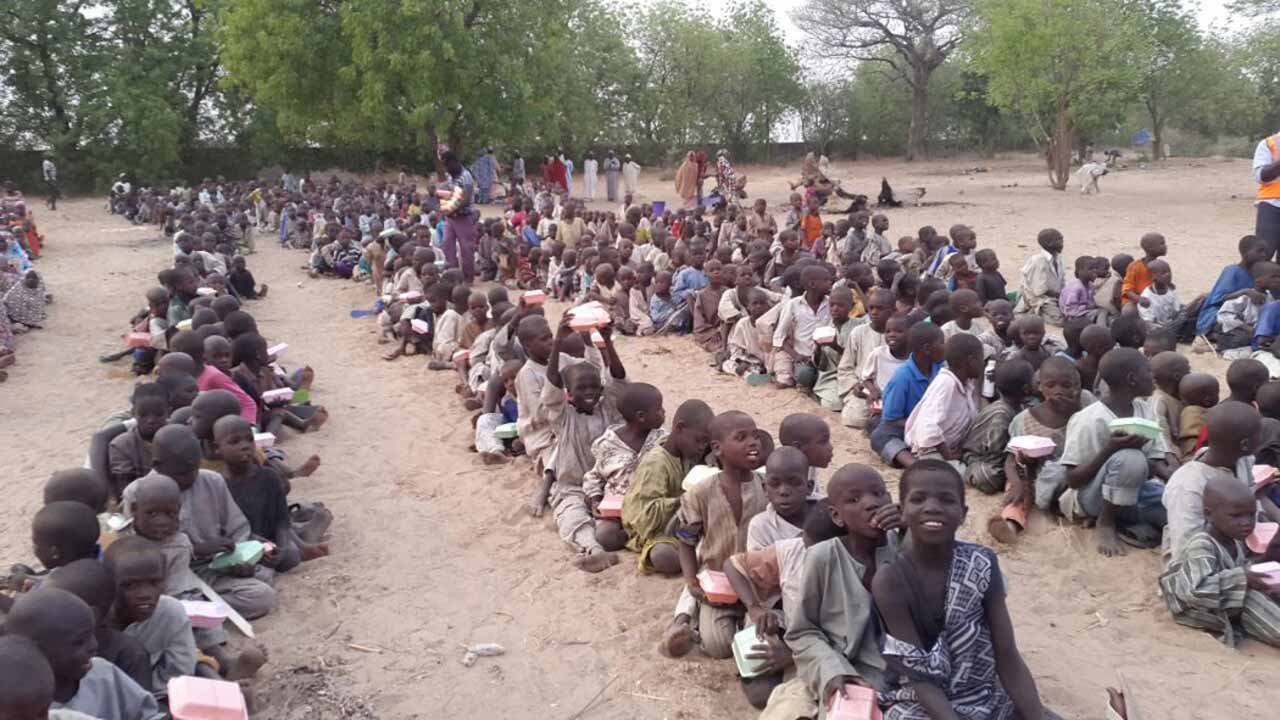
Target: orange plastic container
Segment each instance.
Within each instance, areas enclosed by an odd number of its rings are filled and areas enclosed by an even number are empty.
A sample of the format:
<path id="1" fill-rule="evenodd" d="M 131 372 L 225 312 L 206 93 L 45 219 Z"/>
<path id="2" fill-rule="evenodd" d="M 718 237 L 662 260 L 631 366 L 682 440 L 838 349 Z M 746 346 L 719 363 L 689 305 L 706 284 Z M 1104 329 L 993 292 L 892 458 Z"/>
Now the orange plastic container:
<path id="1" fill-rule="evenodd" d="M 169 708 L 174 720 L 248 720 L 248 712 L 243 694 L 238 683 L 186 676 L 171 679 L 168 684 Z"/>
<path id="2" fill-rule="evenodd" d="M 844 688 L 844 695 L 835 692 L 826 716 L 828 720 L 882 720 L 883 716 L 877 703 L 875 690 L 858 685 L 846 684 Z"/>
<path id="3" fill-rule="evenodd" d="M 1247 547 L 1253 552 L 1259 554 L 1264 554 L 1280 529 L 1280 524 L 1269 522 L 1259 522 L 1255 525 L 1255 529 L 1246 540 Z"/>
<path id="4" fill-rule="evenodd" d="M 605 495 L 597 507 L 599 516 L 603 518 L 620 518 L 622 513 L 623 495 Z"/>
<path id="5" fill-rule="evenodd" d="M 727 577 L 723 572 L 708 570 L 703 570 L 696 576 L 708 602 L 717 605 L 732 605 L 738 602 L 738 597 Z"/>
<path id="6" fill-rule="evenodd" d="M 535 306 L 543 304 L 546 300 L 546 296 L 544 292 L 537 290 L 532 290 L 521 295 L 519 301 L 526 306 Z"/>
<path id="7" fill-rule="evenodd" d="M 150 347 L 151 337 L 149 332 L 130 332 L 125 337 L 126 343 L 129 348 L 140 349 L 144 349 Z"/>

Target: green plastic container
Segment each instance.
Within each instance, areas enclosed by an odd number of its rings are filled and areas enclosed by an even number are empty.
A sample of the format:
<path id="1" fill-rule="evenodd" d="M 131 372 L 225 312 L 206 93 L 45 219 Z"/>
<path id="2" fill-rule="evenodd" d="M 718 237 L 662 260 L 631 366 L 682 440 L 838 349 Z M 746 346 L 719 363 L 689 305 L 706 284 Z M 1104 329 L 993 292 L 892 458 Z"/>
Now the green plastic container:
<path id="1" fill-rule="evenodd" d="M 232 552 L 215 555 L 208 567 L 213 570 L 224 570 L 234 566 L 249 564 L 258 564 L 265 552 L 265 548 L 262 542 L 251 540 L 235 544 L 235 548 Z"/>
<path id="2" fill-rule="evenodd" d="M 1162 433 L 1161 427 L 1157 421 L 1134 417 L 1118 418 L 1109 422 L 1108 426 L 1111 431 L 1140 436 L 1148 440 L 1154 440 L 1160 437 Z"/>
<path id="3" fill-rule="evenodd" d="M 755 626 L 749 626 L 735 634 L 732 647 L 734 659 L 740 676 L 747 679 L 757 677 L 763 673 L 761 668 L 764 664 L 764 660 L 754 659 L 749 659 L 745 656 L 758 644 L 765 644 L 758 639 Z"/>
<path id="4" fill-rule="evenodd" d="M 519 436 L 517 423 L 509 423 L 498 426 L 495 430 L 495 437 L 502 440 L 508 440 L 517 438 Z"/>
<path id="5" fill-rule="evenodd" d="M 746 381 L 749 386 L 758 387 L 766 385 L 772 380 L 772 376 L 768 374 L 758 373 L 748 373 L 744 376 Z"/>

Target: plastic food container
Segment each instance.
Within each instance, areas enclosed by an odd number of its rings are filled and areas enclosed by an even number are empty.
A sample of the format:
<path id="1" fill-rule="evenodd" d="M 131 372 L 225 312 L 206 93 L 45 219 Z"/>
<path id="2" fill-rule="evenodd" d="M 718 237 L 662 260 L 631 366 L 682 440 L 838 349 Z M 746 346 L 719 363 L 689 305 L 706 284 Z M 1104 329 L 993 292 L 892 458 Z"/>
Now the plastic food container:
<path id="1" fill-rule="evenodd" d="M 1259 554 L 1264 554 L 1280 529 L 1280 524 L 1272 522 L 1259 522 L 1255 525 L 1255 529 L 1246 540 L 1247 547 L 1253 552 Z"/>
<path id="2" fill-rule="evenodd" d="M 149 347 L 151 339 L 150 333 L 146 332 L 130 332 L 125 337 L 127 347 L 137 349 L 144 349 Z"/>
<path id="3" fill-rule="evenodd" d="M 745 656 L 754 650 L 756 646 L 765 644 L 765 642 L 759 639 L 754 626 L 748 626 L 734 635 L 732 647 L 734 659 L 740 676 L 747 679 L 759 676 L 762 672 L 761 667 L 765 662 L 760 659 L 750 659 Z"/>
<path id="4" fill-rule="evenodd" d="M 415 318 L 411 320 L 411 327 L 414 332 L 418 334 L 426 334 L 430 332 L 431 328 L 429 324 L 424 320 Z"/>
<path id="5" fill-rule="evenodd" d="M 541 305 L 546 301 L 546 296 L 544 292 L 537 290 L 533 290 L 524 293 L 520 298 L 520 302 L 526 306 L 534 306 Z"/>
<path id="6" fill-rule="evenodd" d="M 596 330 L 593 330 L 590 335 L 593 345 L 598 348 L 604 348 L 606 344 L 604 336 Z"/>
<path id="7" fill-rule="evenodd" d="M 826 717 L 830 720 L 882 720 L 883 716 L 878 706 L 875 690 L 858 685 L 846 684 L 843 689 L 846 697 L 840 693 L 835 693 Z"/>
<path id="8" fill-rule="evenodd" d="M 279 343 L 279 344 L 272 346 L 267 349 L 267 355 L 274 359 L 278 360 L 285 355 L 289 346 L 287 343 Z"/>
<path id="9" fill-rule="evenodd" d="M 443 260 L 436 260 L 434 264 L 437 270 L 438 271 L 444 271 L 446 268 L 446 261 L 442 259 Z"/>
<path id="10" fill-rule="evenodd" d="M 622 514 L 623 495 L 605 495 L 597 507 L 599 516 L 603 518 L 620 518 Z"/>
<path id="11" fill-rule="evenodd" d="M 1268 465 L 1258 464 L 1253 467 L 1252 476 L 1255 491 L 1277 481 L 1277 471 L 1275 467 Z"/>
<path id="12" fill-rule="evenodd" d="M 179 330 L 190 330 L 192 327 L 192 319 L 188 318 L 178 322 L 175 326 Z"/>
<path id="13" fill-rule="evenodd" d="M 451 199 L 453 196 L 453 190 L 449 189 L 437 189 L 436 194 L 437 198 L 444 199 Z"/>
<path id="14" fill-rule="evenodd" d="M 273 433 L 266 432 L 261 433 L 255 433 L 254 438 L 255 446 L 261 449 L 273 447 L 276 439 Z"/>
<path id="15" fill-rule="evenodd" d="M 270 390 L 261 393 L 263 401 L 268 404 L 274 404 L 287 402 L 293 399 L 295 392 L 290 388 L 280 388 L 276 389 Z"/>
<path id="16" fill-rule="evenodd" d="M 204 601 L 181 601 L 180 600 L 193 628 L 209 629 L 219 627 L 229 615 L 227 606 L 219 603 Z"/>
<path id="17" fill-rule="evenodd" d="M 207 287 L 199 287 L 196 291 L 197 295 L 202 296 L 216 296 L 217 290 L 213 288 Z"/>
<path id="18" fill-rule="evenodd" d="M 1108 426 L 1111 431 L 1143 437 L 1148 440 L 1155 440 L 1161 436 L 1162 431 L 1158 422 L 1138 417 L 1131 417 L 1127 418 L 1120 418 L 1110 421 Z"/>
<path id="19" fill-rule="evenodd" d="M 838 332 L 835 327 L 827 326 L 815 328 L 813 335 L 813 339 L 815 343 L 825 345 L 835 343 L 838 336 Z"/>
<path id="20" fill-rule="evenodd" d="M 209 568 L 213 570 L 220 570 L 240 565 L 255 564 L 260 560 L 266 551 L 266 546 L 260 541 L 250 540 L 238 543 L 233 551 L 215 556 L 209 564 Z"/>
<path id="21" fill-rule="evenodd" d="M 169 709 L 174 720 L 248 720 L 248 712 L 243 694 L 238 683 L 187 676 L 172 678 L 167 685 Z"/>
<path id="22" fill-rule="evenodd" d="M 415 303 L 422 301 L 423 297 L 423 293 L 418 291 L 407 291 L 409 292 L 402 293 L 398 296 L 398 300 L 402 302 Z"/>
<path id="23" fill-rule="evenodd" d="M 1056 448 L 1056 444 L 1052 439 L 1044 437 L 1031 435 L 1024 435 L 1011 438 L 1008 444 L 1007 449 L 1027 458 L 1040 458 L 1052 456 Z"/>
<path id="24" fill-rule="evenodd" d="M 1249 569 L 1254 572 L 1266 575 L 1265 581 L 1272 592 L 1280 590 L 1280 562 L 1273 561 L 1251 565 Z"/>
<path id="25" fill-rule="evenodd" d="M 452 359 L 455 363 L 457 362 L 464 361 L 469 359 L 469 350 L 464 349 L 456 351 L 453 355 Z"/>
<path id="26" fill-rule="evenodd" d="M 718 605 L 733 605 L 738 601 L 738 597 L 724 572 L 709 570 L 703 570 L 697 574 L 697 580 L 705 595 L 708 602 Z"/>
<path id="27" fill-rule="evenodd" d="M 570 317 L 569 325 L 574 331 L 583 332 L 591 331 L 610 324 L 610 316 L 608 310 L 598 302 L 591 302 L 572 308 L 567 311 Z"/>
<path id="28" fill-rule="evenodd" d="M 519 435 L 517 423 L 509 423 L 498 426 L 494 431 L 495 435 L 498 439 L 508 440 L 517 438 Z"/>

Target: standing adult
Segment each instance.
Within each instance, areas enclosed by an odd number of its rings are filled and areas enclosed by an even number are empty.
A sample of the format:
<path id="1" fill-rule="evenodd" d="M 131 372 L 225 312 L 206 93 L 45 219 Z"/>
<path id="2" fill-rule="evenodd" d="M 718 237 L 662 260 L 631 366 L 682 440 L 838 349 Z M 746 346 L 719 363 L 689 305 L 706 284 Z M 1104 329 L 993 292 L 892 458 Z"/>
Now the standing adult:
<path id="1" fill-rule="evenodd" d="M 445 184 L 455 191 L 456 202 L 443 207 L 442 211 L 446 217 L 442 244 L 448 266 L 461 269 L 465 282 L 470 285 L 474 278 L 475 245 L 477 212 L 472 203 L 476 185 L 474 177 L 460 162 L 454 152 L 448 151 L 443 154 L 442 160 L 448 179 Z"/>
<path id="2" fill-rule="evenodd" d="M 618 183 L 621 171 L 621 165 L 613 150 L 609 150 L 604 161 L 604 168 L 606 179 L 606 186 L 607 200 L 612 203 L 617 201 L 618 193 Z"/>
<path id="3" fill-rule="evenodd" d="M 299 183 L 295 176 L 287 169 L 286 169 L 280 179 L 281 184 L 284 190 L 289 193 L 297 193 L 299 189 Z"/>
<path id="4" fill-rule="evenodd" d="M 50 155 L 46 154 L 43 159 L 42 164 L 42 173 L 43 179 L 48 189 L 48 196 L 46 201 L 47 207 L 51 210 L 56 210 L 56 204 L 61 195 L 57 180 L 57 169 Z"/>
<path id="5" fill-rule="evenodd" d="M 631 154 L 624 155 L 624 161 L 622 171 L 626 192 L 630 194 L 634 197 L 638 196 L 637 192 L 641 166 L 633 160 Z"/>
<path id="6" fill-rule="evenodd" d="M 562 193 L 567 194 L 568 189 L 567 186 L 566 167 L 558 153 L 551 158 L 548 172 L 552 185 Z"/>
<path id="7" fill-rule="evenodd" d="M 492 167 L 490 163 L 487 149 L 482 148 L 479 155 L 472 164 L 471 173 L 476 183 L 475 200 L 478 204 L 487 204 L 489 200 L 490 190 L 496 178 L 492 172 Z"/>
<path id="8" fill-rule="evenodd" d="M 703 184 L 707 174 L 707 153 L 702 150 L 698 150 L 694 155 L 694 160 L 696 167 L 696 204 L 700 205 L 704 197 L 703 188 Z"/>
<path id="9" fill-rule="evenodd" d="M 587 199 L 593 201 L 595 200 L 596 185 L 598 181 L 599 164 L 592 152 L 588 151 L 585 156 L 583 166 L 584 193 Z"/>
<path id="10" fill-rule="evenodd" d="M 560 157 L 565 167 L 565 198 L 572 197 L 573 187 L 573 182 L 574 164 L 572 159 L 561 150 Z"/>
<path id="11" fill-rule="evenodd" d="M 1255 235 L 1266 243 L 1269 259 L 1280 253 L 1280 131 L 1259 142 L 1255 150 L 1252 166 L 1254 176 L 1259 185 L 1255 203 L 1257 210 Z"/>
<path id="12" fill-rule="evenodd" d="M 524 159 L 520 153 L 516 151 L 512 164 L 511 179 L 512 177 L 512 196 L 523 190 L 523 186 L 526 178 L 526 169 Z"/>
<path id="13" fill-rule="evenodd" d="M 686 157 L 677 170 L 674 180 L 674 187 L 676 194 L 683 200 L 683 207 L 687 209 L 694 207 L 697 202 L 698 183 L 697 178 L 697 165 L 695 152 L 691 151 L 686 153 Z M 630 186 L 627 193 L 631 193 Z"/>

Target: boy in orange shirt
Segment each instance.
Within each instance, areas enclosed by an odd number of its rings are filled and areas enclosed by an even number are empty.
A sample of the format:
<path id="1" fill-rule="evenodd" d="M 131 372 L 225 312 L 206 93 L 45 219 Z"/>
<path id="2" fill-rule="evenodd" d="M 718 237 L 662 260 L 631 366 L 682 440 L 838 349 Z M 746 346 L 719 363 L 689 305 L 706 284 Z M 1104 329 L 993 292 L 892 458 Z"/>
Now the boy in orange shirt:
<path id="1" fill-rule="evenodd" d="M 1143 257 L 1130 263 L 1125 273 L 1123 282 L 1121 299 L 1122 305 L 1140 301 L 1142 292 L 1154 282 L 1148 267 L 1151 263 L 1167 254 L 1167 244 L 1163 235 L 1154 232 L 1145 234 L 1139 242 L 1145 254 Z"/>
<path id="2" fill-rule="evenodd" d="M 803 249 L 811 251 L 822 232 L 823 222 L 820 216 L 820 201 L 816 195 L 811 195 L 807 202 L 807 211 L 801 220 L 800 227 L 802 233 Z"/>

